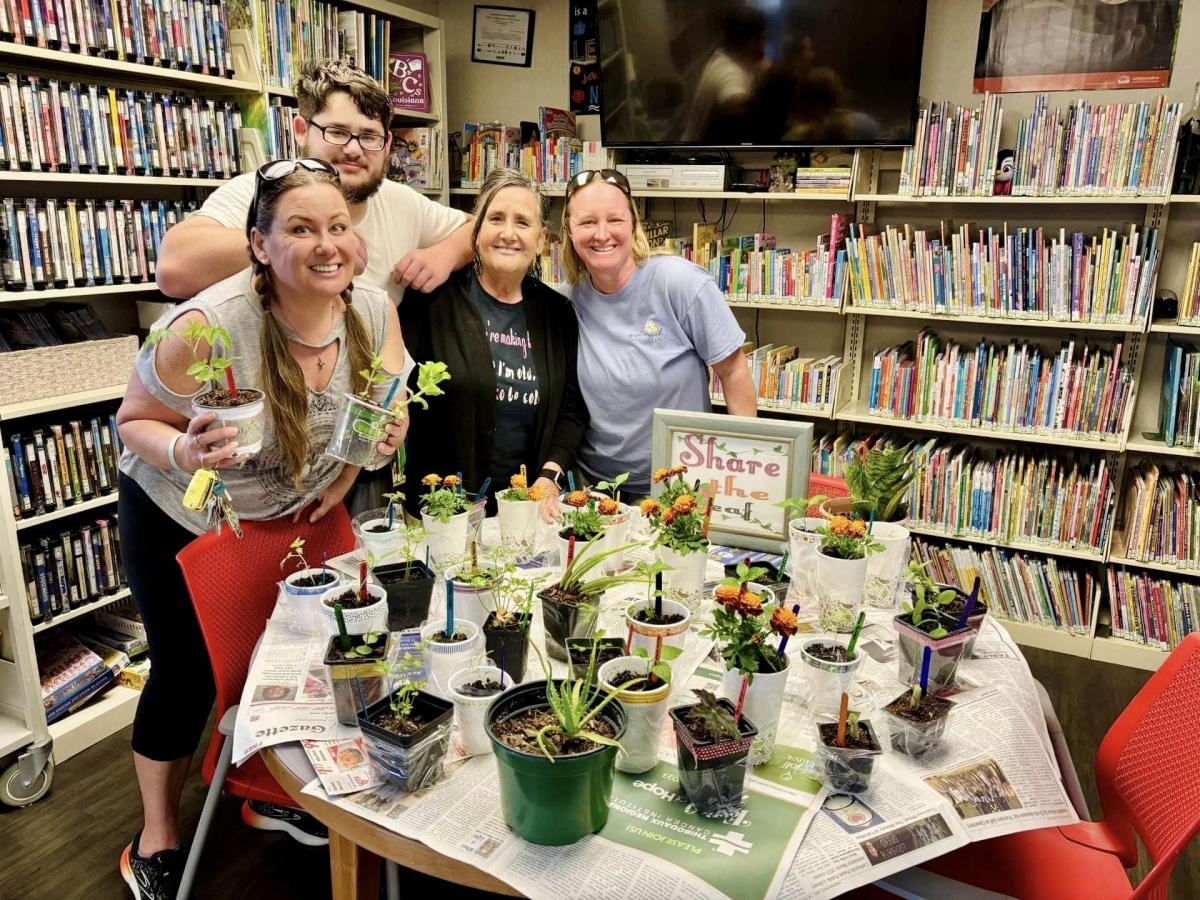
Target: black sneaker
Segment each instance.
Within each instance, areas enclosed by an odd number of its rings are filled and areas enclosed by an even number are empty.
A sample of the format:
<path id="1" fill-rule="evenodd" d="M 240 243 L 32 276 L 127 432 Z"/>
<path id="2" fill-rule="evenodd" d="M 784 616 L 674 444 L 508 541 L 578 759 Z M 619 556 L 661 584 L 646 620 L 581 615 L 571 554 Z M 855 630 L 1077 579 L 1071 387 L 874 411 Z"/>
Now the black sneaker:
<path id="1" fill-rule="evenodd" d="M 241 814 L 243 822 L 250 827 L 262 830 L 272 830 L 284 832 L 300 843 L 309 846 L 324 846 L 328 844 L 328 831 L 318 820 L 303 811 L 262 801 L 248 800 L 243 803 Z"/>
<path id="2" fill-rule="evenodd" d="M 141 830 L 122 852 L 119 867 L 122 876 L 137 900 L 175 900 L 186 862 L 186 855 L 180 847 L 159 851 L 147 857 L 140 856 L 137 850 L 141 835 Z"/>

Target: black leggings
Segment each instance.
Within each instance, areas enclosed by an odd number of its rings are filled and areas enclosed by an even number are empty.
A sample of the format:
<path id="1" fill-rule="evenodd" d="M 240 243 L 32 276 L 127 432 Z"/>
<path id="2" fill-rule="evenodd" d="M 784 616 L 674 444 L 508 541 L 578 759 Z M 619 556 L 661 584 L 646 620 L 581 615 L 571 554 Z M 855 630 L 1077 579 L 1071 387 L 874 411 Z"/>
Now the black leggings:
<path id="1" fill-rule="evenodd" d="M 133 726 L 132 750 L 152 760 L 169 761 L 192 755 L 199 743 L 216 694 L 207 649 L 175 554 L 196 537 L 169 517 L 132 479 L 122 473 L 119 480 L 118 523 L 127 580 L 147 633 L 151 663 L 150 673 L 139 702 Z"/>

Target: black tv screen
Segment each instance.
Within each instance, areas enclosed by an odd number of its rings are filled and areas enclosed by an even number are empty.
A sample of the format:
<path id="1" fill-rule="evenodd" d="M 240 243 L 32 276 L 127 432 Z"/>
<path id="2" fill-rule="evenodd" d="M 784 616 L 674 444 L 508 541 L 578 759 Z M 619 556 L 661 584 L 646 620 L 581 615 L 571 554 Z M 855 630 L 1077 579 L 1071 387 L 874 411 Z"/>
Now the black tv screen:
<path id="1" fill-rule="evenodd" d="M 602 137 L 606 146 L 836 146 L 909 144 L 913 141 L 927 0 L 604 0 L 598 6 Z"/>

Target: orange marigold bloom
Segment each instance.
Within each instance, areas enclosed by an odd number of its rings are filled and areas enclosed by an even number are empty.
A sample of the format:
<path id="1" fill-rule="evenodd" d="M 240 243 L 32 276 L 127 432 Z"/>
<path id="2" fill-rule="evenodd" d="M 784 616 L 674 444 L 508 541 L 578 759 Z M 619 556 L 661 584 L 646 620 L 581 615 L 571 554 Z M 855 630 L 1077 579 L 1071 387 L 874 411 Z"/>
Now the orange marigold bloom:
<path id="1" fill-rule="evenodd" d="M 719 585 L 714 592 L 714 597 L 717 603 L 736 611 L 739 606 L 740 591 L 737 587 L 730 585 Z"/>
<path id="2" fill-rule="evenodd" d="M 867 527 L 866 523 L 861 520 L 855 520 L 850 523 L 850 530 L 851 534 L 857 537 L 860 537 L 866 535 Z"/>
<path id="3" fill-rule="evenodd" d="M 688 471 L 688 467 L 684 465 L 677 465 L 670 468 L 668 474 L 671 476 L 682 475 Z"/>
<path id="4" fill-rule="evenodd" d="M 742 614 L 748 616 L 754 616 L 760 614 L 763 610 L 763 604 L 760 595 L 747 591 L 740 595 L 739 604 L 739 609 Z"/>
<path id="5" fill-rule="evenodd" d="M 650 517 L 657 515 L 661 509 L 661 504 L 655 499 L 648 498 L 641 501 L 640 506 L 640 511 L 643 516 Z"/>
<path id="6" fill-rule="evenodd" d="M 569 493 L 564 501 L 569 505 L 578 508 L 582 508 L 587 506 L 589 501 L 589 497 L 587 492 L 583 490 L 577 490 Z"/>
<path id="7" fill-rule="evenodd" d="M 653 473 L 652 480 L 655 483 L 659 483 L 665 480 L 670 476 L 670 472 L 664 468 L 659 468 Z"/>
<path id="8" fill-rule="evenodd" d="M 795 635 L 798 631 L 798 621 L 796 616 L 789 610 L 783 607 L 779 607 L 773 612 L 770 623 L 772 630 L 781 636 L 791 637 Z"/>
<path id="9" fill-rule="evenodd" d="M 439 475 L 430 473 L 422 478 L 422 484 L 429 486 L 435 486 L 441 483 L 441 479 Z"/>
<path id="10" fill-rule="evenodd" d="M 527 481 L 526 476 L 518 473 L 511 476 L 510 479 L 510 488 L 522 489 L 527 487 Z"/>
<path id="11" fill-rule="evenodd" d="M 527 494 L 530 501 L 541 501 L 545 496 L 545 492 L 543 488 L 536 485 L 528 489 Z"/>
<path id="12" fill-rule="evenodd" d="M 444 485 L 453 487 L 459 485 L 461 481 L 460 477 L 456 475 L 447 475 L 442 482 Z"/>
<path id="13" fill-rule="evenodd" d="M 828 526 L 830 532 L 835 535 L 844 536 L 849 536 L 851 533 L 851 521 L 845 516 L 838 515 L 832 518 Z"/>
<path id="14" fill-rule="evenodd" d="M 660 518 L 661 525 L 669 526 L 674 521 L 676 514 L 672 508 L 668 507 L 662 511 Z"/>
<path id="15" fill-rule="evenodd" d="M 605 515 L 616 515 L 619 511 L 619 507 L 616 501 L 612 498 L 604 497 L 599 500 L 597 508 L 600 514 Z"/>
<path id="16" fill-rule="evenodd" d="M 685 514 L 692 511 L 696 505 L 696 501 L 693 495 L 689 494 L 684 494 L 675 499 L 673 506 L 674 511 L 679 514 Z"/>

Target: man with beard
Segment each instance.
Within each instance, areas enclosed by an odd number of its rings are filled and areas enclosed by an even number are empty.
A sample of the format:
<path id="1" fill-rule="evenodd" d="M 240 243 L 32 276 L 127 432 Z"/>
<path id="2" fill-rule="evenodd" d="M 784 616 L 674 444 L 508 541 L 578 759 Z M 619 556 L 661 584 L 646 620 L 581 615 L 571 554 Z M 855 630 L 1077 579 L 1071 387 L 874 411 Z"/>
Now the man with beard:
<path id="1" fill-rule="evenodd" d="M 359 68 L 341 61 L 327 59 L 306 63 L 295 85 L 300 114 L 293 122 L 300 155 L 326 160 L 336 167 L 350 208 L 352 223 L 361 242 L 357 270 L 366 282 L 386 290 L 397 304 L 406 286 L 427 292 L 441 285 L 452 272 L 472 259 L 470 219 L 465 214 L 433 202 L 407 186 L 384 180 L 390 142 L 391 105 L 385 88 Z M 255 185 L 254 172 L 240 175 L 210 195 L 198 212 L 168 231 L 159 253 L 156 278 L 159 289 L 169 297 L 188 298 L 249 266 L 245 224 Z"/>

